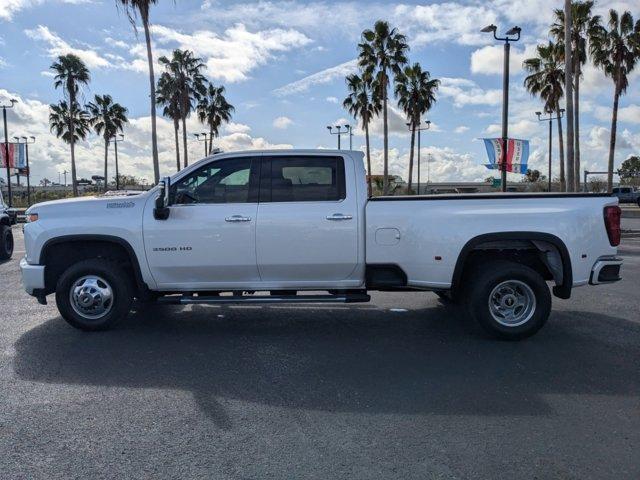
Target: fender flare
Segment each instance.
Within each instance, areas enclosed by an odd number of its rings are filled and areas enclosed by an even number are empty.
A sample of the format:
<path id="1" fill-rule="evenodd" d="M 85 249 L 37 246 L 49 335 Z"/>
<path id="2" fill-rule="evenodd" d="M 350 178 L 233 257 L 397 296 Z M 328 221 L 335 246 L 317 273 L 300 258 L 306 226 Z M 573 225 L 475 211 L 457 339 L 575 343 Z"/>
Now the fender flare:
<path id="1" fill-rule="evenodd" d="M 556 247 L 560 255 L 563 269 L 563 273 L 562 284 L 553 286 L 553 292 L 555 296 L 564 299 L 570 298 L 573 282 L 571 259 L 569 252 L 564 242 L 558 237 L 552 234 L 540 232 L 520 231 L 515 231 L 511 232 L 498 232 L 479 235 L 469 240 L 463 247 L 457 259 L 452 278 L 452 290 L 456 290 L 461 283 L 464 266 L 469 255 L 474 248 L 483 243 L 492 241 L 509 240 L 542 241 L 547 242 Z"/>
<path id="2" fill-rule="evenodd" d="M 47 249 L 56 244 L 93 241 L 97 241 L 115 244 L 124 248 L 133 267 L 134 275 L 137 287 L 142 291 L 149 290 L 143 279 L 139 261 L 134 249 L 129 242 L 117 236 L 93 234 L 70 234 L 48 239 L 41 248 L 38 260 L 38 264 L 42 265 L 46 257 Z"/>

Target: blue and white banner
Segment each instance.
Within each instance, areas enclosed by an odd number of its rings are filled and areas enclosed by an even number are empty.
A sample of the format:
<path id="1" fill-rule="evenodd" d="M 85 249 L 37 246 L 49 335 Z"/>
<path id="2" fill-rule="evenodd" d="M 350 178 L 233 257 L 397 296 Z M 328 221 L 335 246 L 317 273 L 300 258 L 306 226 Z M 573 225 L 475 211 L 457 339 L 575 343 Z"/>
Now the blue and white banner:
<path id="1" fill-rule="evenodd" d="M 526 174 L 529 155 L 529 141 L 520 139 L 507 139 L 508 145 L 506 164 L 506 171 L 514 173 Z M 483 138 L 488 156 L 489 164 L 484 165 L 489 169 L 496 169 L 500 170 L 503 155 L 502 148 L 502 138 Z"/>

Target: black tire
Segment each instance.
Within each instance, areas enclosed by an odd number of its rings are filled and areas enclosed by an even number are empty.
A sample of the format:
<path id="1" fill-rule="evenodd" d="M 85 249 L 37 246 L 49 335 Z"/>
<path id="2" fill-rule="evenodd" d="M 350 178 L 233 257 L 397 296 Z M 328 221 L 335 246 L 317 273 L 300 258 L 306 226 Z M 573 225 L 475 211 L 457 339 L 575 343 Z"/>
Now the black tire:
<path id="1" fill-rule="evenodd" d="M 62 274 L 57 283 L 56 294 L 56 301 L 58 309 L 63 318 L 71 325 L 81 330 L 92 331 L 107 330 L 120 320 L 126 317 L 130 310 L 133 298 L 133 290 L 131 282 L 122 268 L 115 262 L 102 259 L 91 259 L 78 262 L 71 266 Z M 111 291 L 111 301 L 97 308 L 106 310 L 99 317 L 89 318 L 81 314 L 82 306 L 72 306 L 71 292 L 77 288 L 86 290 L 86 296 L 94 295 L 91 291 L 91 284 L 78 284 L 82 279 L 88 277 L 97 281 L 96 294 L 99 298 L 101 292 Z M 81 304 L 81 299 L 77 299 L 76 305 Z M 92 313 L 86 313 L 91 317 Z"/>
<path id="2" fill-rule="evenodd" d="M 7 225 L 2 224 L 0 227 L 0 260 L 6 260 L 10 259 L 13 253 L 14 247 L 14 240 L 11 227 Z"/>
<path id="3" fill-rule="evenodd" d="M 546 322 L 549 316 L 551 308 L 551 296 L 547 285 L 544 279 L 539 273 L 527 266 L 512 262 L 500 261 L 478 265 L 477 273 L 469 279 L 469 294 L 467 298 L 467 305 L 469 312 L 488 333 L 495 337 L 507 340 L 520 340 L 534 335 Z M 507 308 L 512 305 L 517 305 L 522 301 L 526 307 Z M 513 318 L 509 319 L 503 312 L 513 312 Z M 534 301 L 527 301 L 532 297 Z M 490 303 L 494 305 L 493 310 Z"/>

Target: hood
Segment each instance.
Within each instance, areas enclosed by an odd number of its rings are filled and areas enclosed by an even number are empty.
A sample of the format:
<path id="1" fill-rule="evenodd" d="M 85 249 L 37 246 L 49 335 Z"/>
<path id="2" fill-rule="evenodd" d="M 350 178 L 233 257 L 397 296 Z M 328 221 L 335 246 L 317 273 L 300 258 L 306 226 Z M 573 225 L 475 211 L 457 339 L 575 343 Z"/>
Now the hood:
<path id="1" fill-rule="evenodd" d="M 83 211 L 97 209 L 112 209 L 131 208 L 139 203 L 143 203 L 152 190 L 134 195 L 116 195 L 94 196 L 88 196 L 62 199 L 43 202 L 32 205 L 27 211 L 27 213 L 38 213 L 44 211 L 51 211 L 64 210 L 66 211 L 79 210 Z"/>

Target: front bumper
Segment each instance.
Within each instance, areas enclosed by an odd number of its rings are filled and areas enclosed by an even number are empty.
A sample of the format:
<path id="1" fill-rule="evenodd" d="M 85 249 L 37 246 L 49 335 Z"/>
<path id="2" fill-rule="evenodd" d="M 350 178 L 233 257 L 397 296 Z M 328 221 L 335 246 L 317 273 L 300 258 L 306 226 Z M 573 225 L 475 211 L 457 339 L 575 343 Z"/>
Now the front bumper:
<path id="1" fill-rule="evenodd" d="M 621 258 L 615 257 L 600 257 L 595 263 L 592 268 L 589 283 L 592 285 L 611 283 L 621 280 L 620 271 L 623 262 Z"/>
<path id="2" fill-rule="evenodd" d="M 45 289 L 45 266 L 39 265 L 32 265 L 27 262 L 25 257 L 20 262 L 20 266 L 23 286 L 26 292 L 31 295 L 34 295 L 34 291 Z"/>

